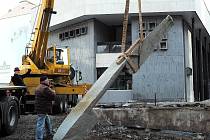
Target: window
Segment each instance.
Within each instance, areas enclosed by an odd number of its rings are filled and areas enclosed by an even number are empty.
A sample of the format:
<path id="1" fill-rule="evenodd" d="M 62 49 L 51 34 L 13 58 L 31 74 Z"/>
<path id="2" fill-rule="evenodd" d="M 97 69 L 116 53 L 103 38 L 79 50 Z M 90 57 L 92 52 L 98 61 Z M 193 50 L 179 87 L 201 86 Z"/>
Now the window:
<path id="1" fill-rule="evenodd" d="M 67 39 L 69 38 L 69 32 L 65 32 L 64 35 L 66 40 Z"/>
<path id="2" fill-rule="evenodd" d="M 75 30 L 76 36 L 80 36 L 81 34 L 81 32 L 80 28 L 78 28 Z"/>
<path id="3" fill-rule="evenodd" d="M 160 50 L 167 50 L 168 49 L 167 44 L 167 34 L 164 34 L 163 38 L 160 43 Z"/>
<path id="4" fill-rule="evenodd" d="M 167 39 L 163 39 L 160 43 L 160 50 L 167 50 L 168 49 L 167 46 Z"/>
<path id="5" fill-rule="evenodd" d="M 156 26 L 156 22 L 149 22 L 148 24 L 148 28 L 149 32 L 153 31 Z"/>
<path id="6" fill-rule="evenodd" d="M 70 38 L 74 38 L 75 36 L 75 30 L 71 30 L 70 32 L 69 30 L 69 36 Z"/>
<path id="7" fill-rule="evenodd" d="M 81 35 L 83 35 L 87 34 L 87 27 L 83 27 L 79 29 L 81 29 Z"/>
<path id="8" fill-rule="evenodd" d="M 128 73 L 128 70 L 125 66 L 122 71 L 121 71 L 119 75 L 110 87 L 109 89 L 114 90 L 128 90 L 132 89 L 132 75 Z M 104 73 L 107 68 L 105 67 L 101 68 L 97 68 L 97 79 Z"/>
<path id="9" fill-rule="evenodd" d="M 49 61 L 50 63 L 54 63 L 54 52 L 53 47 L 52 47 L 48 49 L 46 58 L 48 62 Z"/>
<path id="10" fill-rule="evenodd" d="M 56 49 L 56 64 L 64 64 L 63 55 L 63 50 L 61 49 Z"/>
<path id="11" fill-rule="evenodd" d="M 98 45 L 97 48 L 97 53 L 109 53 L 110 51 L 109 50 L 109 46 L 107 45 Z"/>
<path id="12" fill-rule="evenodd" d="M 76 37 L 77 36 L 83 35 L 87 34 L 87 31 L 88 27 L 80 27 L 82 28 L 77 28 L 72 30 L 61 33 L 59 33 L 59 39 L 63 41 L 63 40 Z"/>
<path id="13" fill-rule="evenodd" d="M 61 33 L 60 32 L 59 37 L 60 40 L 64 40 L 64 35 L 65 34 Z"/>
<path id="14" fill-rule="evenodd" d="M 110 48 L 110 53 L 117 53 L 121 52 L 121 48 L 122 50 L 121 45 L 111 45 Z"/>
<path id="15" fill-rule="evenodd" d="M 97 53 L 120 53 L 121 51 L 121 47 L 120 43 L 116 42 L 97 42 Z M 130 47 L 130 44 L 128 45 L 127 43 L 125 47 L 128 48 L 129 45 Z"/>

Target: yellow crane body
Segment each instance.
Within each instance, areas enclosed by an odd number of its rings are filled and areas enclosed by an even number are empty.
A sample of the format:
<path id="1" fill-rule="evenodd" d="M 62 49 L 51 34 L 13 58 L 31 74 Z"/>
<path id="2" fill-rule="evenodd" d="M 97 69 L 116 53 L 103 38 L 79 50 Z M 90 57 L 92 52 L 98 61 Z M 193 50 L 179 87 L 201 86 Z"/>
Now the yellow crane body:
<path id="1" fill-rule="evenodd" d="M 52 13 L 57 13 L 53 11 L 54 0 L 42 0 L 41 6 L 39 10 L 38 16 L 35 29 L 33 41 L 30 47 L 26 47 L 27 51 L 30 49 L 30 53 L 23 56 L 22 60 L 22 64 L 20 67 L 20 74 L 25 75 L 30 69 L 30 73 L 24 76 L 23 80 L 28 89 L 28 95 L 34 95 L 34 90 L 39 84 L 39 79 L 41 75 L 46 75 L 50 79 L 53 84 L 57 94 L 61 94 L 68 95 L 72 94 L 83 95 L 87 92 L 91 85 L 86 83 L 80 85 L 76 84 L 77 85 L 73 84 L 73 78 L 71 78 L 75 73 L 72 68 L 70 64 L 70 48 L 57 48 L 55 45 L 48 48 L 47 44 L 49 35 L 49 27 Z M 65 52 L 67 61 L 68 62 L 64 63 L 63 56 Z"/>

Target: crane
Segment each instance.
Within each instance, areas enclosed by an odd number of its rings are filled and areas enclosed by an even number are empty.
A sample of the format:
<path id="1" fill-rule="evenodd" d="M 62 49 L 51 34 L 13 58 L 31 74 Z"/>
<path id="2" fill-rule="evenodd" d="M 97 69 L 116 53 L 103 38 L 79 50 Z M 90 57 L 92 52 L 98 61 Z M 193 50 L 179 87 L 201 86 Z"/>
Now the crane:
<path id="1" fill-rule="evenodd" d="M 58 101 L 58 106 L 66 106 L 64 102 L 68 99 L 72 101 L 67 100 L 73 105 L 76 105 L 78 95 L 84 95 L 90 87 L 91 85 L 87 83 L 79 84 L 74 84 L 73 80 L 75 76 L 75 71 L 70 64 L 70 50 L 68 47 L 64 48 L 59 48 L 54 45 L 50 47 L 48 47 L 49 28 L 52 14 L 57 13 L 53 10 L 54 4 L 54 0 L 41 0 L 41 6 L 39 9 L 38 16 L 36 21 L 35 32 L 33 33 L 33 37 L 31 45 L 26 47 L 26 54 L 22 58 L 22 64 L 20 67 L 20 74 L 24 76 L 23 80 L 28 90 L 28 93 L 26 101 L 30 100 L 34 100 L 34 92 L 35 88 L 39 85 L 39 79 L 41 75 L 46 75 L 50 79 L 54 86 L 57 95 L 60 95 Z M 81 74 L 81 72 L 78 73 Z M 82 76 L 77 76 L 80 77 Z"/>
<path id="2" fill-rule="evenodd" d="M 8 135 L 15 131 L 17 127 L 19 117 L 20 119 L 20 114 L 25 114 L 28 112 L 34 112 L 34 101 L 35 97 L 34 92 L 35 88 L 40 84 L 40 75 L 46 75 L 50 79 L 54 86 L 57 95 L 55 101 L 53 108 L 53 112 L 56 113 L 66 112 L 68 103 L 74 106 L 77 104 L 77 99 L 78 95 L 84 95 L 90 87 L 91 85 L 86 83 L 80 84 L 74 84 L 73 80 L 75 73 L 74 69 L 70 65 L 70 48 L 59 48 L 55 46 L 48 47 L 47 43 L 49 35 L 49 28 L 51 17 L 51 15 L 57 13 L 53 9 L 54 4 L 54 0 L 42 0 L 40 9 L 39 7 L 38 17 L 36 23 L 35 31 L 33 34 L 33 39 L 31 45 L 26 47 L 26 52 L 22 59 L 22 64 L 20 67 L 20 73 L 23 79 L 25 86 L 15 85 L 7 85 L 0 85 L 0 134 Z M 66 53 L 66 57 L 62 56 Z M 63 59 L 66 58 L 67 62 Z"/>
<path id="3" fill-rule="evenodd" d="M 58 49 L 54 46 L 48 48 L 47 45 L 49 34 L 49 28 L 51 17 L 51 15 L 56 13 L 53 9 L 54 4 L 54 0 L 42 0 L 41 8 L 40 8 L 36 25 L 34 35 L 33 41 L 31 47 L 27 47 L 31 49 L 29 54 L 25 55 L 23 58 L 23 60 L 21 68 L 22 70 L 31 69 L 31 73 L 38 74 L 44 74 L 49 76 L 52 75 L 60 75 L 64 76 L 65 75 L 69 75 L 70 69 L 69 65 L 70 63 L 69 61 L 68 64 L 64 64 L 64 62 L 62 62 L 62 53 L 65 51 L 61 49 Z M 69 51 L 67 48 L 67 52 L 69 57 Z"/>

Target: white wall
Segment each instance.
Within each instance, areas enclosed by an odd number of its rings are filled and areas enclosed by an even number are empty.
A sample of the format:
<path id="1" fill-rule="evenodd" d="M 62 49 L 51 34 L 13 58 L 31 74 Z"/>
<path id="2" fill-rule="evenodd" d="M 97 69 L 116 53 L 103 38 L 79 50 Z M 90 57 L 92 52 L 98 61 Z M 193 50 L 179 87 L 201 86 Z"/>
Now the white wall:
<path id="1" fill-rule="evenodd" d="M 56 1 L 55 2 L 55 11 L 57 11 L 57 14 L 52 16 L 52 21 L 51 25 L 54 25 L 59 24 L 63 22 L 71 20 L 75 18 L 87 15 L 91 15 L 110 14 L 120 14 L 124 13 L 125 4 L 125 0 L 71 0 L 58 0 Z M 209 34 L 210 34 L 210 26 L 208 26 L 208 23 L 210 23 L 210 15 L 203 1 L 204 0 L 142 0 L 142 11 L 143 13 L 170 12 L 175 12 L 192 11 L 196 11 L 196 12 L 203 23 Z M 130 13 L 138 13 L 138 7 L 137 0 L 132 0 L 130 4 Z"/>
<path id="2" fill-rule="evenodd" d="M 113 14 L 124 13 L 125 4 L 125 0 L 74 0 L 64 0 L 60 1 L 55 1 L 55 10 L 59 13 L 52 18 L 53 22 L 52 25 L 53 25 L 69 20 L 85 15 L 109 14 Z M 184 11 L 193 11 L 194 9 L 195 1 L 197 0 L 143 0 L 142 3 L 142 11 L 147 13 L 148 12 L 155 12 Z M 137 0 L 132 0 L 130 4 L 130 13 L 137 13 L 138 11 L 138 7 Z"/>
<path id="3" fill-rule="evenodd" d="M 189 30 L 187 25 L 185 24 L 184 23 L 183 34 L 184 32 L 184 36 L 183 40 L 184 39 L 185 55 L 185 74 L 186 82 L 185 80 L 186 88 L 186 100 L 189 102 L 194 102 L 194 98 L 193 81 L 193 68 L 192 51 L 192 38 L 190 30 Z M 192 70 L 192 75 L 187 75 L 186 68 L 191 68 Z"/>
<path id="4" fill-rule="evenodd" d="M 30 13 L 29 15 L 20 16 L 15 18 L 12 18 L 4 20 L 0 20 L 0 32 L 1 30 L 0 39 L 1 44 L 0 47 L 0 58 L 1 56 L 0 63 L 0 83 L 9 83 L 11 78 L 13 74 L 14 67 L 19 67 L 22 63 L 22 57 L 25 53 L 25 47 L 29 40 L 31 34 L 32 28 L 32 24 L 33 22 L 31 18 L 31 17 Z M 7 65 L 6 66 L 6 67 L 3 66 Z"/>
<path id="5" fill-rule="evenodd" d="M 96 54 L 96 68 L 105 67 L 109 67 L 115 60 L 116 62 L 117 57 L 121 54 L 119 53 L 100 53 Z"/>

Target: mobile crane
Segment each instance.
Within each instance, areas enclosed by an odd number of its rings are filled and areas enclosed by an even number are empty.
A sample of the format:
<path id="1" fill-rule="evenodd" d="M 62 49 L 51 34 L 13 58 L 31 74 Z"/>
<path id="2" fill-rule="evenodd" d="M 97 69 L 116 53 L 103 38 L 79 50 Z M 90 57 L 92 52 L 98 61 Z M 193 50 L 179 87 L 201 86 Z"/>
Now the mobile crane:
<path id="1" fill-rule="evenodd" d="M 42 0 L 41 7 L 39 8 L 39 12 L 38 17 L 36 23 L 35 31 L 33 34 L 33 39 L 31 45 L 26 47 L 26 54 L 22 58 L 22 64 L 20 67 L 20 74 L 24 75 L 23 79 L 25 86 L 9 85 L 11 86 L 0 86 L 0 132 L 7 135 L 13 132 L 17 125 L 19 116 L 27 111 L 33 112 L 33 107 L 35 95 L 34 94 L 35 89 L 39 84 L 39 80 L 41 75 L 47 75 L 53 85 L 57 95 L 53 109 L 55 113 L 65 112 L 67 108 L 68 103 L 72 105 L 72 106 L 76 105 L 78 95 L 84 95 L 90 87 L 91 85 L 86 83 L 82 84 L 73 84 L 73 80 L 75 75 L 75 71 L 70 64 L 70 48 L 58 48 L 55 46 L 47 47 L 47 43 L 49 34 L 49 28 L 51 17 L 51 15 L 57 13 L 53 9 L 54 4 L 54 0 Z M 65 58 L 68 60 L 66 61 L 63 59 Z M 64 52 L 66 56 L 64 57 Z"/>
<path id="2" fill-rule="evenodd" d="M 27 75 L 23 80 L 28 89 L 29 93 L 27 96 L 26 104 L 31 98 L 33 102 L 34 95 L 34 91 L 39 83 L 39 77 L 42 75 L 46 75 L 52 82 L 54 86 L 57 95 L 62 95 L 57 97 L 56 104 L 57 104 L 57 108 L 61 110 L 61 109 L 66 107 L 65 101 L 71 96 L 71 104 L 74 105 L 76 104 L 75 99 L 76 96 L 72 94 L 77 94 L 84 95 L 89 88 L 90 84 L 73 85 L 73 79 L 75 75 L 75 71 L 70 64 L 70 48 L 56 48 L 56 46 L 47 47 L 47 43 L 49 34 L 49 28 L 51 17 L 51 15 L 57 13 L 53 9 L 54 4 L 54 0 L 42 0 L 42 2 L 37 21 L 33 41 L 31 47 L 28 46 L 26 49 L 26 54 L 27 55 L 23 56 L 22 64 L 20 67 L 20 74 L 26 74 L 30 69 L 30 74 Z M 66 62 L 63 58 L 67 58 Z M 66 94 L 68 96 L 62 96 Z"/>

